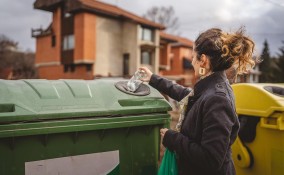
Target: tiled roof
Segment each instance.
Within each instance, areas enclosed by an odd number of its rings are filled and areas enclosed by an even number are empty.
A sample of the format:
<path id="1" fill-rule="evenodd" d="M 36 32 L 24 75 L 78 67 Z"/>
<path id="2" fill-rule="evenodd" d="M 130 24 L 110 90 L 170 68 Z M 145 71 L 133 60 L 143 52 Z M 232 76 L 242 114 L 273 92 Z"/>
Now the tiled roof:
<path id="1" fill-rule="evenodd" d="M 120 8 L 116 6 L 105 3 L 95 0 L 79 0 L 83 5 L 91 8 L 95 10 L 98 10 L 109 15 L 115 15 L 113 16 L 123 17 L 148 26 L 154 27 L 155 28 L 164 29 L 166 28 L 162 25 L 151 21 L 144 18 L 138 16 L 134 14 Z"/>
<path id="2" fill-rule="evenodd" d="M 162 40 L 163 39 L 169 40 L 175 43 L 174 44 L 173 46 L 178 46 L 191 47 L 192 49 L 193 45 L 193 41 L 190 40 L 186 38 L 173 35 L 165 33 L 166 32 L 160 32 L 160 36 Z"/>
<path id="3" fill-rule="evenodd" d="M 166 27 L 158 23 L 156 23 L 147 19 L 136 15 L 120 8 L 116 6 L 101 2 L 102 1 L 94 0 L 71 0 L 67 1 L 59 0 L 36 0 L 34 4 L 34 8 L 39 9 L 50 11 L 53 11 L 55 8 L 64 4 L 64 7 L 67 12 L 86 11 L 92 12 L 93 13 L 105 15 L 120 18 L 128 19 L 130 20 L 146 26 L 163 30 Z"/>
<path id="4" fill-rule="evenodd" d="M 178 42 L 178 40 L 177 36 L 171 35 L 164 32 L 160 32 L 160 37 L 161 39 L 165 39 L 169 41 L 176 42 Z"/>

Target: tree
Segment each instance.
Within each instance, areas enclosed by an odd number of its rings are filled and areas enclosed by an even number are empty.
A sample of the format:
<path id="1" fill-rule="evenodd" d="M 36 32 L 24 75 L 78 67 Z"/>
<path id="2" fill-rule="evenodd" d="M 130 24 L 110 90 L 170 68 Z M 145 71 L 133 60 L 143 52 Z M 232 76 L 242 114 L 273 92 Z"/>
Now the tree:
<path id="1" fill-rule="evenodd" d="M 144 16 L 146 18 L 154 22 L 159 23 L 165 26 L 168 33 L 174 34 L 178 34 L 179 32 L 178 33 L 179 24 L 178 17 L 175 16 L 175 12 L 173 7 L 172 6 L 166 7 L 162 6 L 160 7 L 154 6 L 148 10 Z"/>
<path id="2" fill-rule="evenodd" d="M 18 44 L 19 43 L 15 42 L 4 35 L 0 35 L 0 53 L 4 52 L 4 51 L 16 49 L 18 48 Z"/>
<path id="3" fill-rule="evenodd" d="M 281 82 L 284 83 L 284 41 L 282 41 L 283 45 L 283 46 L 279 48 L 280 53 L 278 53 L 277 64 L 279 68 L 277 74 L 276 73 L 277 78 L 277 82 Z"/>
<path id="4" fill-rule="evenodd" d="M 261 59 L 262 60 L 259 65 L 259 70 L 260 68 L 261 73 L 259 81 L 261 83 L 273 82 L 274 78 L 272 68 L 272 62 L 270 54 L 269 47 L 267 40 L 265 40 L 264 43 L 264 47 L 262 52 Z"/>
<path id="5" fill-rule="evenodd" d="M 3 35 L 0 35 L 0 78 L 7 79 L 20 79 L 37 78 L 37 74 L 34 65 L 35 54 L 31 52 L 22 52 L 18 50 L 18 43 L 14 41 Z"/>

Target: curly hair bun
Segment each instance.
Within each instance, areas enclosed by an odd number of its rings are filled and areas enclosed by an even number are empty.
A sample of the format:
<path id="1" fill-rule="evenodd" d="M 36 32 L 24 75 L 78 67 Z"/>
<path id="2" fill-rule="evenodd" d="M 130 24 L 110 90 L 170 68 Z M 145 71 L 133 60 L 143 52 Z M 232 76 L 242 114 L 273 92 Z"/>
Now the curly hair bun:
<path id="1" fill-rule="evenodd" d="M 199 35 L 195 42 L 195 50 L 198 56 L 204 54 L 210 57 L 211 68 L 213 72 L 226 70 L 230 68 L 234 65 L 237 69 L 237 73 L 240 74 L 248 72 L 252 68 L 254 67 L 255 63 L 252 57 L 254 49 L 255 44 L 249 37 L 244 35 L 244 28 L 240 28 L 238 31 L 231 33 L 226 33 L 221 30 L 216 28 L 212 28 L 204 32 Z"/>
<path id="2" fill-rule="evenodd" d="M 229 64 L 231 68 L 232 64 L 236 65 L 238 68 L 238 74 L 245 73 L 247 73 L 249 69 L 253 68 L 255 64 L 255 62 L 252 58 L 253 53 L 255 44 L 254 43 L 250 38 L 244 35 L 244 29 L 242 28 L 236 32 L 231 34 L 222 32 L 221 36 L 222 44 L 222 51 L 221 58 L 226 60 Z"/>

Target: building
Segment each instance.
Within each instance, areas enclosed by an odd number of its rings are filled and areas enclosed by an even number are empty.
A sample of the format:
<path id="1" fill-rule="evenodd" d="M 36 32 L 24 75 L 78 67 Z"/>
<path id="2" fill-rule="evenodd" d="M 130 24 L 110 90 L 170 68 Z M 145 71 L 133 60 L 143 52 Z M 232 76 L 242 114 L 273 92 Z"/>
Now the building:
<path id="1" fill-rule="evenodd" d="M 141 66 L 148 66 L 153 72 L 158 73 L 159 69 L 159 58 L 160 30 L 166 29 L 164 26 L 142 18 L 115 6 L 104 3 L 94 0 L 36 0 L 34 4 L 34 8 L 50 12 L 52 13 L 52 21 L 50 25 L 47 29 L 32 29 L 32 36 L 36 38 L 36 64 L 40 78 L 50 79 L 67 78 L 92 79 L 97 76 L 126 76 L 131 75 Z"/>
<path id="2" fill-rule="evenodd" d="M 162 32 L 160 32 L 160 66 L 159 73 L 164 76 L 172 80 L 176 81 L 176 82 L 185 86 L 193 87 L 195 80 L 194 75 L 194 71 L 193 67 L 191 63 L 192 61 L 193 43 L 192 41 L 182 37 L 172 35 Z"/>
<path id="3" fill-rule="evenodd" d="M 259 64 L 258 64 L 251 70 L 247 74 L 239 75 L 238 75 L 237 79 L 237 83 L 259 83 L 259 77 L 261 74 L 260 70 L 259 69 Z"/>

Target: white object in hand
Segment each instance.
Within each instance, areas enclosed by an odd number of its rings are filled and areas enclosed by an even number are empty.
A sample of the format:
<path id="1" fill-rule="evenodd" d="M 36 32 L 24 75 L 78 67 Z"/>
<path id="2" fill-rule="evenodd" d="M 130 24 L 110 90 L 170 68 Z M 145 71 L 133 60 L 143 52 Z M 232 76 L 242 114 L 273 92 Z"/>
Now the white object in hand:
<path id="1" fill-rule="evenodd" d="M 139 71 L 136 71 L 129 81 L 127 83 L 127 90 L 131 92 L 135 92 L 138 88 L 142 82 L 140 79 L 145 78 L 145 76 L 147 76 L 145 72 L 141 70 L 137 70 Z"/>

